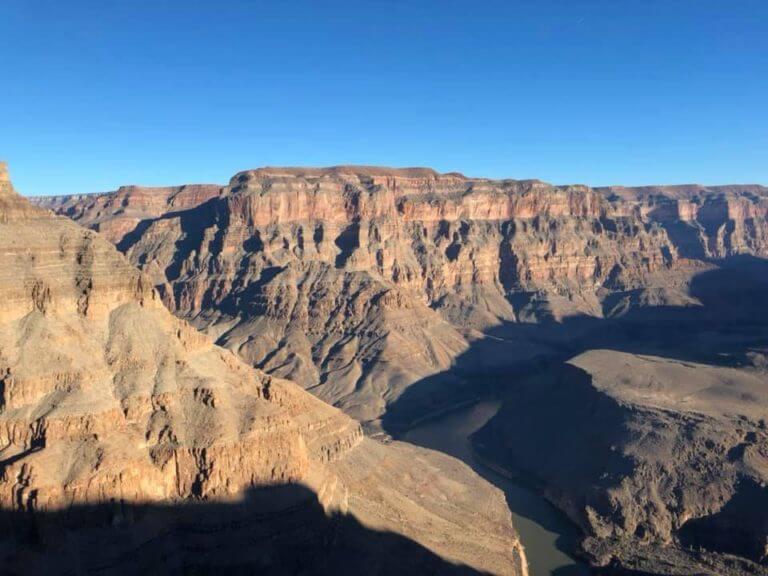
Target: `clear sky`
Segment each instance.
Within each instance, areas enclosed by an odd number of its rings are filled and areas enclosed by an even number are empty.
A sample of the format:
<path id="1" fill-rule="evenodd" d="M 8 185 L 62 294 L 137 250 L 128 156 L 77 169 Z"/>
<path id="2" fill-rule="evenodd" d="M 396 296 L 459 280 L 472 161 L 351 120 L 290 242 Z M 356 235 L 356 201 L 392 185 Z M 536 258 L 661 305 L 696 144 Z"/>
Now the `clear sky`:
<path id="1" fill-rule="evenodd" d="M 235 0 L 1 0 L 0 11 L 0 158 L 7 159 L 17 188 L 28 195 L 108 190 L 127 183 L 226 182 L 235 171 L 265 165 L 324 165 L 354 163 L 402 166 L 422 165 L 479 176 L 543 179 L 558 183 L 768 183 L 768 0 L 511 0 L 433 1 Z"/>

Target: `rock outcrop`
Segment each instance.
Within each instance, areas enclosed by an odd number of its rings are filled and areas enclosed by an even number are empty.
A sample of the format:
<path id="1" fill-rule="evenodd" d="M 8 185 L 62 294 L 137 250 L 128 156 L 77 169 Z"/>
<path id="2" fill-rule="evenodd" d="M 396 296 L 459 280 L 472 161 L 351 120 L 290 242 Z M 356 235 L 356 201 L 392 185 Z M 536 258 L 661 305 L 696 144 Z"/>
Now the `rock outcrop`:
<path id="1" fill-rule="evenodd" d="M 705 187 L 697 185 L 683 186 L 653 186 L 632 188 L 614 187 L 598 189 L 601 193 L 606 194 L 614 203 L 624 205 L 638 213 L 645 220 L 659 223 L 667 232 L 682 256 L 689 258 L 721 258 L 741 254 L 765 255 L 768 244 L 768 191 L 765 187 L 754 185 Z"/>
<path id="2" fill-rule="evenodd" d="M 576 357 L 562 367 L 532 379 L 517 388 L 513 398 L 474 439 L 484 457 L 539 482 L 549 498 L 578 524 L 586 535 L 584 547 L 595 565 L 619 565 L 643 573 L 676 574 L 768 574 L 768 515 L 768 431 L 768 390 L 765 371 L 727 368 L 608 350 L 593 350 Z M 520 442 L 522 436 L 535 436 L 536 443 Z"/>
<path id="3" fill-rule="evenodd" d="M 106 565 L 131 574 L 147 569 L 136 559 L 145 548 L 158 557 L 152 572 L 225 568 L 237 558 L 239 570 L 263 569 L 264 573 L 322 573 L 321 566 L 338 561 L 336 530 L 355 535 L 348 557 L 351 564 L 371 562 L 371 570 L 384 569 L 407 549 L 412 570 L 525 574 L 524 558 L 501 493 L 452 459 L 397 442 L 385 446 L 363 436 L 360 424 L 286 380 L 257 371 L 166 310 L 151 281 L 99 234 L 31 205 L 13 191 L 3 165 L 0 175 L 0 380 L 0 521 L 6 537 L 0 545 L 4 565 L 19 572 L 101 572 Z M 192 537 L 178 524 L 183 516 L 211 524 Z M 218 505 L 225 515 L 220 521 L 189 507 L 192 503 Z M 223 545 L 217 533 L 231 531 L 240 546 L 236 554 Z M 278 495 L 243 501 L 254 488 Z M 479 512 L 473 499 L 478 496 L 497 504 Z M 304 522 L 318 530 L 303 529 L 294 543 L 295 525 Z M 306 487 L 291 496 L 280 496 L 284 487 Z M 305 568 L 280 564 L 303 557 Z M 376 550 L 383 537 L 377 531 L 387 531 L 387 546 Z M 31 522 L 29 536 L 17 529 Z M 312 502 L 331 520 L 321 520 Z M 253 540 L 269 542 L 266 549 L 253 544 Z"/>

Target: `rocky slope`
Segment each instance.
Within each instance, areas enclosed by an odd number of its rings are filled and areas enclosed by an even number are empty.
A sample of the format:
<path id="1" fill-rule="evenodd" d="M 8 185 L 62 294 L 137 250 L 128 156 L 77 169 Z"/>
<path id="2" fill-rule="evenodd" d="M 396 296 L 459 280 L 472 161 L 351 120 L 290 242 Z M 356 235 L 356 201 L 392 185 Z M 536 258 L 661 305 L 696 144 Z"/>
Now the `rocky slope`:
<path id="1" fill-rule="evenodd" d="M 100 235 L 31 205 L 13 191 L 4 165 L 0 165 L 0 290 L 4 303 L 0 315 L 0 553 L 9 573 L 146 571 L 253 570 L 256 566 L 265 573 L 326 573 L 334 566 L 366 566 L 389 574 L 404 561 L 411 571 L 525 573 L 524 559 L 501 494 L 451 458 L 400 443 L 384 445 L 363 437 L 358 423 L 288 381 L 258 372 L 167 311 L 150 281 Z M 477 510 L 477 496 L 494 504 Z"/>
<path id="2" fill-rule="evenodd" d="M 539 482 L 548 497 L 580 526 L 587 536 L 583 546 L 593 563 L 657 574 L 768 574 L 768 492 L 765 487 L 768 480 L 768 378 L 764 371 L 726 368 L 608 350 L 592 350 L 571 360 L 567 365 L 531 379 L 519 387 L 490 424 L 474 438 L 482 456 Z M 536 443 L 520 442 L 522 436 L 535 436 Z"/>

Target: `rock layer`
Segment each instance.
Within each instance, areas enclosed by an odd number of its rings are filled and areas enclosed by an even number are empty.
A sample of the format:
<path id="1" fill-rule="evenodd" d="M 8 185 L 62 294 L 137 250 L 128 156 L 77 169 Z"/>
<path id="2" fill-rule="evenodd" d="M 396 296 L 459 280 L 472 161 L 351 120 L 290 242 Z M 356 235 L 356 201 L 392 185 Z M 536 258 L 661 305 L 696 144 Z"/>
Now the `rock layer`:
<path id="1" fill-rule="evenodd" d="M 532 379 L 517 389 L 513 398 L 474 439 L 483 456 L 540 482 L 548 497 L 577 523 L 587 536 L 583 547 L 596 565 L 607 565 L 619 558 L 623 566 L 646 573 L 679 574 L 767 574 L 768 526 L 765 521 L 768 474 L 768 434 L 764 425 L 768 416 L 768 391 L 765 372 L 721 367 L 607 350 L 592 350 L 571 360 L 564 367 Z M 741 499 L 749 499 L 754 514 L 732 509 Z M 523 434 L 536 437 L 536 444 L 519 441 Z"/>
<path id="2" fill-rule="evenodd" d="M 112 239 L 148 276 L 168 306 L 246 361 L 273 375 L 290 378 L 377 430 L 381 416 L 387 431 L 398 431 L 433 412 L 501 390 L 506 406 L 477 437 L 484 456 L 496 466 L 529 474 L 584 531 L 583 551 L 608 573 L 705 574 L 765 574 L 765 380 L 768 319 L 759 305 L 768 285 L 768 189 L 760 186 L 691 186 L 619 187 L 555 186 L 538 181 L 492 180 L 430 170 L 343 166 L 323 169 L 263 168 L 239 173 L 213 197 L 183 210 L 148 216 Z M 59 211 L 62 204 L 85 226 L 108 224 L 119 216 L 99 216 L 90 199 L 36 200 Z M 108 201 L 116 206 L 125 192 L 117 191 Z"/>
<path id="3" fill-rule="evenodd" d="M 182 211 L 203 203 L 221 194 L 221 187 L 217 185 L 187 185 L 167 187 L 147 187 L 130 185 L 122 187 L 114 193 L 50 196 L 38 201 L 59 214 L 65 215 L 98 232 L 114 243 L 118 242 L 127 234 L 133 231 L 140 222 L 148 219 L 157 218 L 167 213 Z"/>
<path id="4" fill-rule="evenodd" d="M 285 523 L 297 514 L 300 523 L 308 496 L 287 498 L 282 508 L 273 502 L 267 515 L 260 503 L 237 504 L 253 489 L 306 486 L 329 517 L 353 517 L 363 524 L 355 532 L 359 550 L 349 550 L 350 562 L 392 563 L 383 555 L 411 549 L 414 571 L 478 569 L 494 573 L 525 573 L 524 558 L 501 493 L 449 458 L 400 444 L 384 446 L 362 436 L 360 424 L 286 380 L 258 372 L 167 311 L 151 282 L 100 235 L 31 205 L 14 192 L 3 169 L 0 184 L 0 292 L 3 298 L 0 326 L 0 518 L 10 518 L 7 530 L 31 519 L 36 537 L 10 545 L 7 537 L 0 546 L 5 563 L 27 573 L 75 570 L 72 550 L 88 551 L 90 538 L 102 538 L 87 556 L 94 574 L 109 563 L 130 574 L 143 571 L 136 558 L 144 546 L 161 555 L 151 570 L 178 570 L 224 566 L 234 558 L 215 534 L 227 525 L 225 520 L 179 548 L 185 533 L 176 531 L 179 517 L 190 503 L 226 503 L 251 510 L 236 526 L 261 533 L 281 560 L 261 558 L 262 549 L 249 543 L 237 556 L 251 569 L 264 560 L 274 574 L 289 568 L 278 563 L 305 554 L 321 563 L 335 557 L 334 525 L 350 526 L 344 519 L 326 524 L 309 515 L 303 520 L 318 527 L 307 550 Z M 69 524 L 67 509 L 85 516 L 62 537 L 40 532 L 52 517 L 57 525 Z M 378 529 L 397 535 L 390 551 L 376 550 L 376 538 L 359 535 Z M 130 530 L 112 533 L 103 524 L 103 506 L 111 523 L 124 522 L 130 509 Z M 185 557 L 181 568 L 159 551 L 170 545 Z M 478 494 L 497 504 L 478 514 L 472 498 Z M 202 551 L 199 559 L 183 551 L 187 544 Z"/>
<path id="5" fill-rule="evenodd" d="M 554 186 L 538 181 L 493 180 L 438 173 L 426 168 L 399 169 L 342 166 L 322 169 L 265 168 L 237 173 L 226 187 L 186 195 L 182 209 L 170 206 L 168 199 L 183 195 L 179 188 L 136 194 L 134 187 L 95 197 L 42 198 L 35 201 L 97 229 L 109 229 L 112 240 L 151 277 L 167 305 L 178 315 L 194 323 L 250 363 L 273 374 L 292 379 L 361 420 L 374 422 L 412 383 L 429 378 L 441 379 L 441 403 L 457 403 L 468 397 L 464 379 L 440 376 L 488 330 L 516 321 L 560 320 L 578 314 L 599 317 L 622 315 L 635 305 L 696 304 L 687 294 L 687 282 L 705 266 L 702 259 L 740 254 L 768 255 L 768 190 L 760 186 L 620 188 L 593 189 L 585 186 Z M 138 201 L 133 213 L 145 215 L 131 230 L 123 214 L 104 209 Z M 515 360 L 551 353 L 550 349 L 527 345 L 513 354 Z"/>

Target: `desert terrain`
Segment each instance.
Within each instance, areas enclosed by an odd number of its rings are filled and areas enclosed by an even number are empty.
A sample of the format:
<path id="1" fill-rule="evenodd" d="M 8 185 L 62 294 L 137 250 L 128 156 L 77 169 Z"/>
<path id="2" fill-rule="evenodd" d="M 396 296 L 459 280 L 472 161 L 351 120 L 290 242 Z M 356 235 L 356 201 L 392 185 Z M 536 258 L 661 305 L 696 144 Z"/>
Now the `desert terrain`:
<path id="1" fill-rule="evenodd" d="M 219 573 L 317 574 L 338 573 L 499 573 L 526 574 L 525 558 L 501 492 L 452 458 L 400 442 L 384 444 L 365 437 L 358 422 L 289 381 L 255 369 L 167 310 L 151 281 L 101 235 L 29 203 L 14 191 L 4 165 L 0 165 L 0 286 L 4 304 L 0 313 L 0 527 L 0 565 L 6 574 Z"/>
<path id="2" fill-rule="evenodd" d="M 596 572 L 623 574 L 765 574 L 768 569 L 768 500 L 764 489 L 768 478 L 768 315 L 762 303 L 768 286 L 768 189 L 757 185 L 612 187 L 558 186 L 535 180 L 493 180 L 418 168 L 398 169 L 358 166 L 325 168 L 262 168 L 236 173 L 228 183 L 155 188 L 126 186 L 107 194 L 35 197 L 33 204 L 73 220 L 114 244 L 141 273 L 146 286 L 172 313 L 263 376 L 292 381 L 361 425 L 359 457 L 404 445 L 396 440 L 426 420 L 488 398 L 502 402 L 498 413 L 472 435 L 473 450 L 485 466 L 533 486 L 568 517 L 581 531 L 575 550 Z"/>

